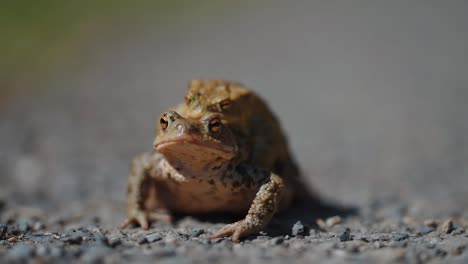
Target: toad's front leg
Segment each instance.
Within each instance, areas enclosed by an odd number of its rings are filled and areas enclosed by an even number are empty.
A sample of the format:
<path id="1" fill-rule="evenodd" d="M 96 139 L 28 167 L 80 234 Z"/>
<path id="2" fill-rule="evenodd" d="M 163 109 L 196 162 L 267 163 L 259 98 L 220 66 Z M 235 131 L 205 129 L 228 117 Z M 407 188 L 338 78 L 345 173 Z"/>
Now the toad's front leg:
<path id="1" fill-rule="evenodd" d="M 128 192 L 127 196 L 128 210 L 128 218 L 121 226 L 123 229 L 133 223 L 137 223 L 144 229 L 148 229 L 151 220 L 156 220 L 171 221 L 172 219 L 171 215 L 166 211 L 155 212 L 154 209 L 158 208 L 163 209 L 157 197 L 155 179 L 161 176 L 157 167 L 162 157 L 157 153 L 145 153 L 135 158 L 132 163 L 128 183 Z"/>
<path id="2" fill-rule="evenodd" d="M 283 179 L 279 176 L 273 173 L 271 173 L 269 178 L 259 189 L 245 218 L 232 224 L 227 225 L 210 237 L 210 239 L 219 238 L 229 236 L 231 236 L 232 241 L 239 242 L 240 239 L 249 235 L 257 233 L 263 229 L 270 221 L 273 216 L 277 211 L 282 200 L 286 189 Z"/>

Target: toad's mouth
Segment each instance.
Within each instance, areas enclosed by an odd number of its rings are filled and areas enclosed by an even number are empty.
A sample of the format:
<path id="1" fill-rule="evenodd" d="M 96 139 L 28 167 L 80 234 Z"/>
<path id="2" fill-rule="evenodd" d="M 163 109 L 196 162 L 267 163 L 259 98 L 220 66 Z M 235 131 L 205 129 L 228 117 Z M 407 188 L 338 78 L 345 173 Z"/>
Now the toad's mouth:
<path id="1" fill-rule="evenodd" d="M 232 147 L 224 145 L 220 143 L 214 142 L 200 142 L 199 140 L 195 140 L 186 138 L 175 138 L 156 142 L 154 144 L 154 149 L 159 152 L 163 154 L 173 152 L 196 151 L 198 155 L 207 154 L 215 156 L 220 157 L 227 160 L 231 159 L 234 155 L 234 151 Z"/>

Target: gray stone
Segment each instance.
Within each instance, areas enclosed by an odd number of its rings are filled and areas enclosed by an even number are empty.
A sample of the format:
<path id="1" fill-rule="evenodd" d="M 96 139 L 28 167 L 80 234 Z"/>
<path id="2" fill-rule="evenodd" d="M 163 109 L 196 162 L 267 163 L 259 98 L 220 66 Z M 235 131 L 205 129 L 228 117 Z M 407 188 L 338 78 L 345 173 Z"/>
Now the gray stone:
<path id="1" fill-rule="evenodd" d="M 442 227 L 442 232 L 446 233 L 447 234 L 451 233 L 453 230 L 454 229 L 453 220 L 449 219 L 450 220 L 447 220 L 443 223 L 441 229 Z"/>
<path id="2" fill-rule="evenodd" d="M 206 232 L 205 231 L 204 229 L 196 228 L 192 231 L 192 232 L 191 236 L 194 237 L 198 237 Z"/>
<path id="3" fill-rule="evenodd" d="M 304 234 L 305 230 L 305 228 L 301 221 L 297 221 L 299 222 L 296 222 L 292 228 L 292 236 L 295 236 Z"/>
<path id="4" fill-rule="evenodd" d="M 400 241 L 405 240 L 409 238 L 409 235 L 406 233 L 391 233 L 391 239 L 394 241 Z"/>
<path id="5" fill-rule="evenodd" d="M 162 240 L 163 237 L 162 237 L 160 233 L 154 233 L 146 236 L 146 240 L 150 243 L 151 243 Z"/>
<path id="6" fill-rule="evenodd" d="M 435 228 L 431 226 L 427 225 L 422 225 L 424 226 L 421 226 L 417 229 L 416 234 L 421 235 L 425 235 L 430 233 L 436 230 L 435 229 Z"/>
<path id="7" fill-rule="evenodd" d="M 341 242 L 343 242 L 351 240 L 351 235 L 350 230 L 349 228 L 345 228 L 339 235 L 338 237 Z"/>
<path id="8" fill-rule="evenodd" d="M 74 230 L 65 234 L 65 236 L 61 238 L 62 241 L 67 243 L 74 244 L 80 244 L 82 241 L 84 236 L 83 232 Z"/>

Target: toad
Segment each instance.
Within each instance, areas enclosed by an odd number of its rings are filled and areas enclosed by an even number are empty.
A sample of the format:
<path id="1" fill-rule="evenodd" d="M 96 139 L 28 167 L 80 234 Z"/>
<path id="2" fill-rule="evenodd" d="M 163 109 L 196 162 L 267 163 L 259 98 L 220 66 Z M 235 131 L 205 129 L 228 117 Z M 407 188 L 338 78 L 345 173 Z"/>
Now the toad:
<path id="1" fill-rule="evenodd" d="M 157 123 L 157 133 L 154 143 L 154 151 L 142 154 L 133 160 L 128 182 L 128 218 L 122 225 L 123 229 L 133 222 L 148 230 L 150 220 L 172 220 L 171 213 L 182 213 L 186 214 L 220 212 L 246 214 L 245 218 L 237 222 L 227 225 L 209 238 L 229 237 L 237 243 L 241 238 L 257 233 L 266 227 L 275 213 L 288 207 L 294 197 L 306 195 L 308 192 L 300 180 L 299 171 L 289 151 L 286 138 L 278 120 L 263 100 L 256 94 L 239 83 L 220 80 L 194 80 L 190 82 L 184 102 L 163 114 Z"/>

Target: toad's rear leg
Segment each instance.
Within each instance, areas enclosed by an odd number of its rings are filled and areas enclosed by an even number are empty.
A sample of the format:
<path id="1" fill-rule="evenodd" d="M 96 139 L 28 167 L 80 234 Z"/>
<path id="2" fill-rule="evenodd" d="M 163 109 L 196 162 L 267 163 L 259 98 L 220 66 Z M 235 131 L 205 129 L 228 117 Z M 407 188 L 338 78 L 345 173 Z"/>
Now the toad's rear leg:
<path id="1" fill-rule="evenodd" d="M 239 242 L 240 239 L 249 235 L 257 233 L 263 229 L 270 221 L 281 205 L 279 204 L 284 202 L 286 188 L 282 178 L 272 172 L 269 178 L 259 189 L 245 218 L 232 224 L 227 225 L 210 237 L 211 239 L 229 236 L 231 236 L 232 241 Z"/>
<path id="2" fill-rule="evenodd" d="M 172 217 L 167 210 L 164 210 L 164 205 L 161 204 L 157 197 L 156 188 L 156 180 L 160 174 L 157 166 L 161 159 L 161 155 L 156 153 L 145 153 L 135 158 L 132 162 L 131 169 L 128 181 L 128 192 L 127 196 L 128 210 L 128 219 L 122 223 L 121 228 L 125 228 L 134 223 L 139 224 L 144 229 L 148 229 L 150 225 L 150 221 L 163 221 L 168 222 L 172 221 Z M 161 209 L 158 211 L 153 211 L 157 208 Z"/>

